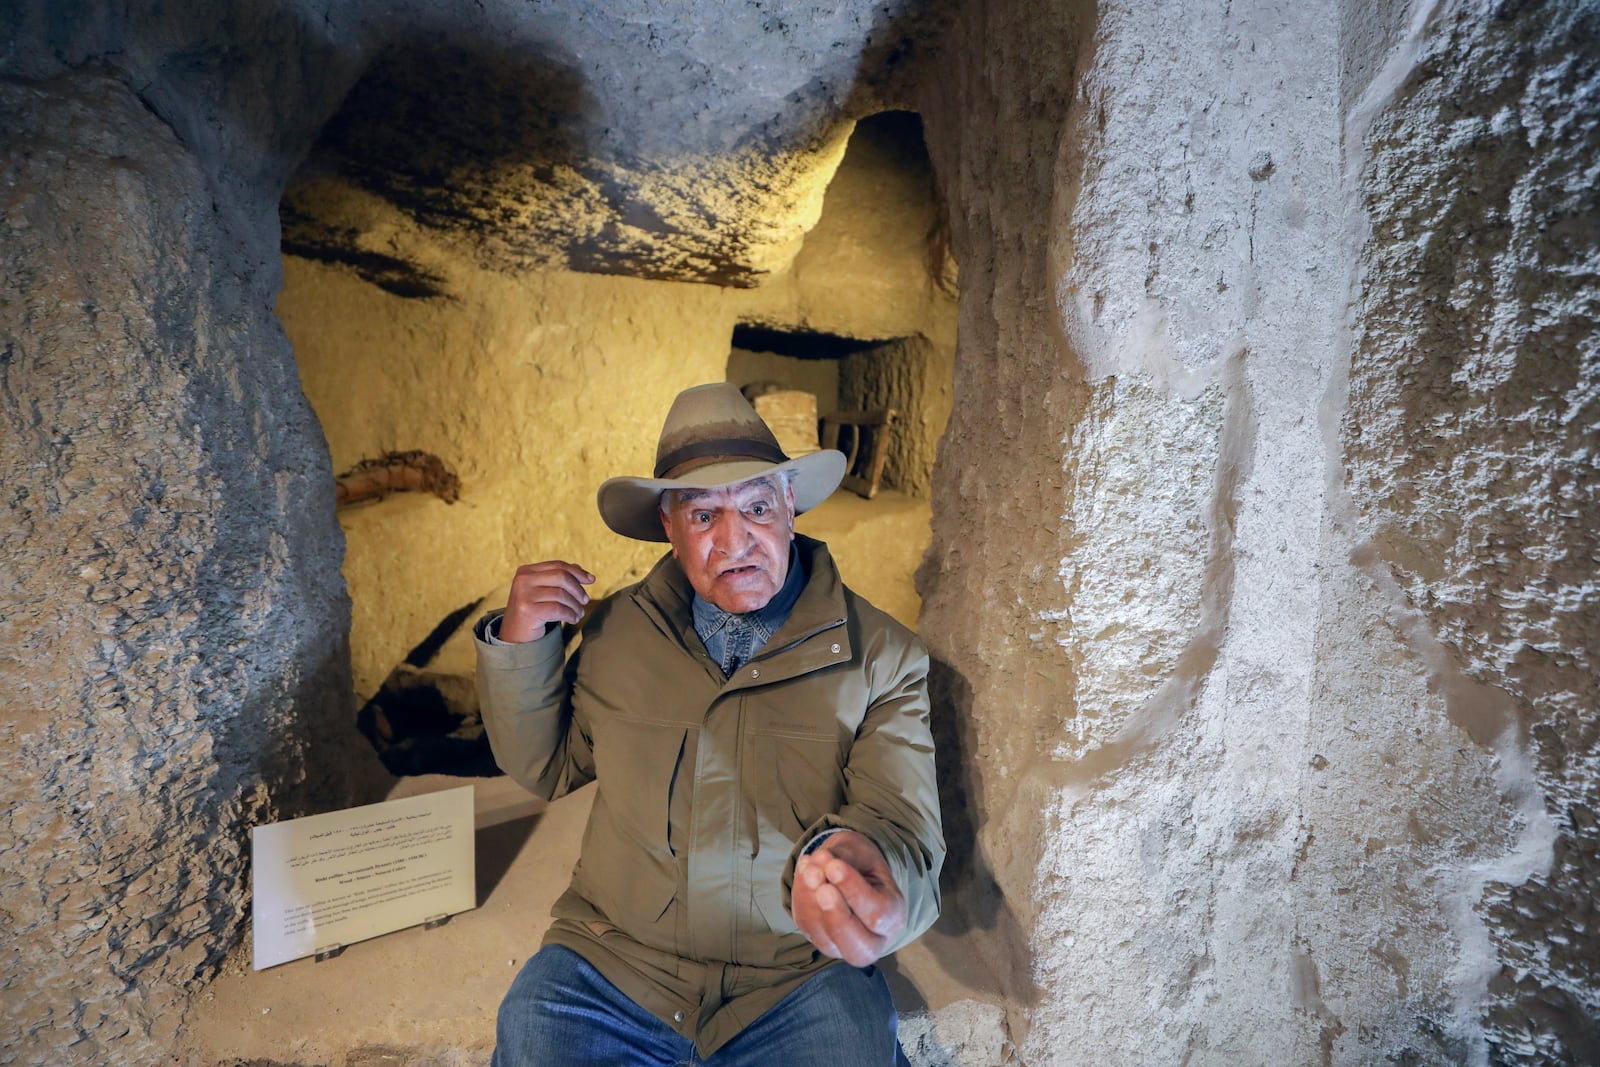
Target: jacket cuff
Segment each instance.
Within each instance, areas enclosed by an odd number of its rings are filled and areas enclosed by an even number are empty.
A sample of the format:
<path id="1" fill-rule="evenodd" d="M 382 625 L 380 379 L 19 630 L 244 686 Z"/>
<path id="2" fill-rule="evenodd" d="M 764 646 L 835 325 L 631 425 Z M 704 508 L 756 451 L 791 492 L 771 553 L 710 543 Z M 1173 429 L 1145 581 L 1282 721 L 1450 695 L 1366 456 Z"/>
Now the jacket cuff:
<path id="1" fill-rule="evenodd" d="M 808 855 L 814 852 L 830 837 L 842 832 L 845 828 L 836 826 L 824 830 L 812 837 L 800 850 L 796 857 Z"/>
<path id="2" fill-rule="evenodd" d="M 504 613 L 503 609 L 487 613 L 474 627 L 480 665 L 493 670 L 524 670 L 549 665 L 551 660 L 559 661 L 565 656 L 560 627 L 547 626 L 544 635 L 527 642 L 516 643 L 499 640 L 498 633 L 501 619 Z"/>

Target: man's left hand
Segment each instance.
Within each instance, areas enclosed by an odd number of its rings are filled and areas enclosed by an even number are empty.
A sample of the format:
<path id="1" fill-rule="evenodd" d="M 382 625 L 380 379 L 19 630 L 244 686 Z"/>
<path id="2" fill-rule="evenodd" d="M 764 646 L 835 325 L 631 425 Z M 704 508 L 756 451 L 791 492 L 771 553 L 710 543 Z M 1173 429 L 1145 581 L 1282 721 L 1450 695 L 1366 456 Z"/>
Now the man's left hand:
<path id="1" fill-rule="evenodd" d="M 790 909 L 799 928 L 822 953 L 862 968 L 876 961 L 903 930 L 907 919 L 907 903 L 894 881 L 882 853 L 870 839 L 858 832 L 846 830 L 830 835 L 815 851 L 797 859 Z"/>

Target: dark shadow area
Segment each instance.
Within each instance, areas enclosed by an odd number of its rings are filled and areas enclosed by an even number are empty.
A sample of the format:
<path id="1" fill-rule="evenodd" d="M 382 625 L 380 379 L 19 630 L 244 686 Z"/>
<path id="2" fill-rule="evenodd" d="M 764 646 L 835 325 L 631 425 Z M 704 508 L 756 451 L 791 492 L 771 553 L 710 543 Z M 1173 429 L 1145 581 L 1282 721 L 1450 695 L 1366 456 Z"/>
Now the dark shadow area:
<path id="1" fill-rule="evenodd" d="M 566 191 L 573 174 L 595 181 L 629 225 L 648 226 L 651 221 L 625 205 L 633 191 L 606 189 L 583 143 L 594 107 L 574 60 L 550 49 L 510 51 L 504 43 L 464 38 L 458 41 L 436 39 L 403 41 L 384 50 L 368 65 L 320 133 L 307 158 L 287 186 L 279 210 L 283 253 L 351 268 L 364 279 L 400 297 L 421 299 L 447 295 L 442 280 L 427 267 L 363 245 L 362 207 L 349 201 L 352 189 L 382 199 L 429 230 L 468 236 L 490 259 L 506 267 L 550 265 L 527 262 L 519 234 L 564 245 L 569 237 L 561 213 L 533 209 Z"/>
<path id="2" fill-rule="evenodd" d="M 519 168 L 547 178 L 558 168 L 577 165 L 584 154 L 576 140 L 592 105 L 572 64 L 552 55 L 510 51 L 482 41 L 466 46 L 436 41 L 415 41 L 386 50 L 371 63 L 323 130 L 305 167 L 312 174 L 332 171 L 392 203 L 423 224 L 443 230 L 468 230 L 490 240 L 502 240 L 507 198 L 506 172 Z"/>
<path id="3" fill-rule="evenodd" d="M 428 669 L 445 643 L 469 623 L 482 601 L 474 601 L 448 614 L 387 676 L 379 690 L 357 713 L 357 725 L 391 774 L 402 776 L 440 774 L 464 777 L 493 777 L 502 774 L 494 759 L 481 718 L 474 676 Z"/>
<path id="4" fill-rule="evenodd" d="M 361 249 L 357 245 L 359 234 L 352 228 L 332 228 L 324 226 L 286 200 L 280 207 L 280 221 L 283 233 L 282 253 L 318 262 L 348 267 L 365 281 L 396 296 L 408 299 L 425 299 L 449 296 L 442 277 L 398 257 Z"/>
<path id="5" fill-rule="evenodd" d="M 901 973 L 896 957 L 891 956 L 879 961 L 877 965 L 883 973 L 890 988 L 896 1010 L 900 1013 L 928 1010 L 928 1003 L 925 997 L 910 979 Z"/>
<path id="6" fill-rule="evenodd" d="M 478 828 L 475 835 L 476 859 L 476 900 L 479 907 L 484 906 L 531 836 L 542 816 L 542 811 Z"/>
<path id="7" fill-rule="evenodd" d="M 923 941 L 947 972 L 974 990 L 1028 1006 L 1038 1002 L 1038 990 L 1033 981 L 1033 955 L 1027 938 L 980 848 L 978 834 L 986 815 L 982 782 L 977 772 L 971 715 L 972 693 L 966 679 L 950 665 L 934 658 L 930 664 L 931 726 L 938 760 L 940 799 L 948 855 L 940 878 L 943 914 Z"/>
<path id="8" fill-rule="evenodd" d="M 784 330 L 740 324 L 734 327 L 731 343 L 733 348 L 754 352 L 763 352 L 800 359 L 839 359 L 886 344 L 893 339 L 863 340 L 820 331 L 802 330 Z"/>

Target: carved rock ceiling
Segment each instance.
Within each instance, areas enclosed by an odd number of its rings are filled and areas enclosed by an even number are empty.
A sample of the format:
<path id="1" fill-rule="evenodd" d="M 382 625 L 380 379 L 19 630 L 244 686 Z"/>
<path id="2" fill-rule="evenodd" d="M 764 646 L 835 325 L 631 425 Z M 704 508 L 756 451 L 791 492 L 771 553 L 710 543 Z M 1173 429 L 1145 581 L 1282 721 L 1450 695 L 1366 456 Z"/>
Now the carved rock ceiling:
<path id="1" fill-rule="evenodd" d="M 427 247 L 449 246 L 494 270 L 555 268 L 747 286 L 788 263 L 816 216 L 855 119 L 895 104 L 897 76 L 930 26 L 908 2 L 661 3 L 636 0 L 542 3 L 483 0 L 468 18 L 417 6 L 407 17 L 381 16 L 372 3 L 361 70 L 287 187 L 282 210 L 285 251 L 349 265 L 427 294 Z"/>

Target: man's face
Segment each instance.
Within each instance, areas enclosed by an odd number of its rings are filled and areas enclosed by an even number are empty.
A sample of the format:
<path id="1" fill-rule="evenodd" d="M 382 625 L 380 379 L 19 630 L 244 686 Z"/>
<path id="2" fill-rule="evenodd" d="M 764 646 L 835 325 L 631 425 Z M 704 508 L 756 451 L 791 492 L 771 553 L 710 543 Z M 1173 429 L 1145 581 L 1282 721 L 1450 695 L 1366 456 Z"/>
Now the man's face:
<path id="1" fill-rule="evenodd" d="M 674 554 L 699 597 L 729 612 L 744 613 L 763 608 L 783 587 L 789 563 L 789 545 L 793 535 L 793 489 L 780 488 L 777 476 L 766 476 L 719 489 L 670 491 L 664 494 L 660 514 Z"/>

